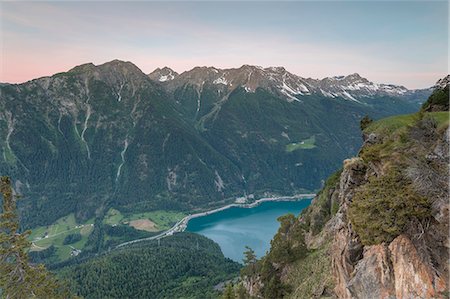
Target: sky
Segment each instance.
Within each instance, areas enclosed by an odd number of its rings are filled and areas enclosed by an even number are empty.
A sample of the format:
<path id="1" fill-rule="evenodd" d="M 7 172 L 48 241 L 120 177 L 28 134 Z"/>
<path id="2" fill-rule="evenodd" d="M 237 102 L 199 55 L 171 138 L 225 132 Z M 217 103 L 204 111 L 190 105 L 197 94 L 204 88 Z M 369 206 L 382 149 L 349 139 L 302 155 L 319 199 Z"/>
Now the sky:
<path id="1" fill-rule="evenodd" d="M 247 64 L 263 66 L 282 66 L 292 73 L 305 77 L 318 78 L 356 73 L 378 83 L 389 83 L 403 85 L 409 88 L 423 88 L 432 86 L 437 80 L 448 73 L 448 19 L 449 9 L 447 1 L 341 1 L 241 2 L 234 1 L 224 2 L 107 2 L 0 2 L 0 82 L 18 83 L 68 70 L 77 65 L 90 62 L 99 64 L 116 59 L 134 62 L 144 73 L 149 73 L 158 67 L 167 66 L 180 73 L 196 66 L 214 66 L 220 68 L 232 68 Z"/>

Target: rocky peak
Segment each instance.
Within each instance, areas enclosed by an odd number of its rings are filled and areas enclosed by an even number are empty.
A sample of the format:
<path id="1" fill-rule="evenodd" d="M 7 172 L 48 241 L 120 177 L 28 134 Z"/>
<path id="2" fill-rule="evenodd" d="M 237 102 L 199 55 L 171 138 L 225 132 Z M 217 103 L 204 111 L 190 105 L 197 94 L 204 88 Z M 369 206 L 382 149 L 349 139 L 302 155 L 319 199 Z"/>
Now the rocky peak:
<path id="1" fill-rule="evenodd" d="M 88 109 L 84 113 L 89 114 L 93 112 L 92 103 L 91 94 L 93 91 L 92 84 L 96 81 L 101 82 L 107 86 L 111 95 L 116 98 L 117 102 L 127 102 L 134 99 L 137 90 L 152 83 L 147 77 L 134 63 L 118 60 L 114 60 L 100 65 L 95 65 L 92 63 L 83 64 L 75 67 L 66 72 L 59 73 L 49 77 L 45 77 L 34 80 L 30 82 L 40 87 L 41 91 L 54 101 L 59 107 L 60 112 L 75 115 L 79 114 L 83 110 Z M 67 90 L 77 91 L 68 93 Z M 27 87 L 25 82 L 22 86 Z"/>
<path id="2" fill-rule="evenodd" d="M 369 82 L 370 81 L 365 78 L 361 77 L 358 73 L 352 73 L 354 74 L 346 75 L 340 75 L 331 77 L 327 77 L 323 79 L 323 80 L 331 82 L 335 82 L 335 84 L 341 84 L 345 83 L 349 84 L 350 83 Z"/>
<path id="3" fill-rule="evenodd" d="M 110 85 L 123 84 L 127 81 L 134 84 L 138 84 L 142 82 L 147 80 L 145 75 L 137 66 L 132 63 L 128 61 L 122 61 L 117 59 L 100 65 L 95 65 L 92 63 L 88 63 L 77 66 L 68 71 L 67 74 L 71 74 L 79 76 L 86 79 L 92 77 L 102 81 L 106 82 Z"/>
<path id="4" fill-rule="evenodd" d="M 438 80 L 435 85 L 435 88 L 443 89 L 450 84 L 450 75 L 447 75 L 447 76 L 443 78 Z"/>
<path id="5" fill-rule="evenodd" d="M 87 63 L 77 66 L 74 67 L 67 72 L 69 73 L 80 73 L 88 71 L 91 71 L 95 69 L 95 65 L 92 63 Z"/>
<path id="6" fill-rule="evenodd" d="M 118 60 L 117 59 L 97 66 L 96 67 L 99 72 L 116 72 L 126 74 L 135 74 L 142 75 L 143 73 L 136 65 L 131 62 Z"/>
<path id="7" fill-rule="evenodd" d="M 387 84 L 380 84 L 374 83 L 356 73 L 343 76 L 327 77 L 323 79 L 307 79 L 291 73 L 281 66 L 264 68 L 260 66 L 248 65 L 243 65 L 239 68 L 221 69 L 210 67 L 196 67 L 189 71 L 183 73 L 174 80 L 172 84 L 174 88 L 189 84 L 200 87 L 206 84 L 215 85 L 218 90 L 225 91 L 231 91 L 242 86 L 246 92 L 255 92 L 257 88 L 263 88 L 291 102 L 296 101 L 301 102 L 301 96 L 316 94 L 331 98 L 338 98 L 358 102 L 364 98 L 369 98 L 380 95 L 395 96 L 402 96 L 414 93 L 415 92 L 402 86 Z"/>
<path id="8" fill-rule="evenodd" d="M 300 101 L 295 95 L 310 94 L 309 85 L 306 80 L 287 71 L 282 67 L 273 67 L 263 68 L 259 66 L 248 65 L 244 65 L 238 68 L 222 69 L 211 67 L 197 67 L 181 74 L 171 82 L 171 86 L 175 88 L 187 85 L 193 85 L 200 89 L 206 84 L 216 88 L 227 93 L 232 91 L 237 88 L 244 88 L 246 92 L 254 92 L 259 88 L 263 88 L 281 97 L 285 98 L 289 101 Z"/>
<path id="9" fill-rule="evenodd" d="M 148 75 L 149 78 L 155 81 L 163 82 L 170 81 L 176 78 L 179 74 L 173 70 L 168 67 L 164 67 L 162 68 L 158 68 Z"/>
<path id="10" fill-rule="evenodd" d="M 263 70 L 263 67 L 254 65 L 245 64 L 240 67 L 236 69 L 238 70 L 245 71 L 250 71 Z"/>
<path id="11" fill-rule="evenodd" d="M 271 67 L 265 68 L 265 71 L 268 71 L 276 73 L 285 73 L 286 71 L 286 69 L 285 68 L 281 66 L 276 66 L 278 67 Z"/>
<path id="12" fill-rule="evenodd" d="M 362 80 L 367 81 L 367 79 L 362 77 L 357 73 L 355 73 L 345 76 L 345 79 L 356 81 L 358 81 Z"/>
<path id="13" fill-rule="evenodd" d="M 372 82 L 356 73 L 345 76 L 328 77 L 318 81 L 317 84 L 319 87 L 321 93 L 326 96 L 334 98 L 341 97 L 350 100 L 359 102 L 360 99 L 379 95 L 398 96 L 414 92 L 402 86 L 387 84 L 379 84 Z"/>

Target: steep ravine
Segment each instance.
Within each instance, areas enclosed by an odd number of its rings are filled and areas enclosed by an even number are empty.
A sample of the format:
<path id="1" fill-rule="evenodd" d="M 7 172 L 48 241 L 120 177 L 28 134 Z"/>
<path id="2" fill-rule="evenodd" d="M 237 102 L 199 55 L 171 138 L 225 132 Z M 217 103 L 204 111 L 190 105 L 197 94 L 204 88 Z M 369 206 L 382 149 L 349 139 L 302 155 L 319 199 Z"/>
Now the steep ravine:
<path id="1" fill-rule="evenodd" d="M 448 112 L 422 112 L 412 115 L 393 117 L 372 123 L 364 131 L 364 143 L 357 157 L 344 161 L 342 170 L 331 177 L 309 207 L 295 220 L 281 220 L 281 228 L 272 241 L 270 252 L 250 270 L 244 271 L 243 283 L 251 295 L 261 298 L 448 298 L 449 292 L 448 262 L 449 258 L 449 224 L 448 181 L 449 141 Z"/>

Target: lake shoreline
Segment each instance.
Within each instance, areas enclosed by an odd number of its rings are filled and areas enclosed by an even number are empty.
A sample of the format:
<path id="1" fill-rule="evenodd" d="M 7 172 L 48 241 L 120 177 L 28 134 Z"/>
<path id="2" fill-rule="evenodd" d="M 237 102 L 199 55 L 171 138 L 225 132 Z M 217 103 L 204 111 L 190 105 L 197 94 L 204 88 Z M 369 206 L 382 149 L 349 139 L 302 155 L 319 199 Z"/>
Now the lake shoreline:
<path id="1" fill-rule="evenodd" d="M 206 211 L 188 215 L 179 221 L 171 228 L 155 236 L 130 241 L 117 245 L 116 248 L 118 248 L 129 245 L 139 242 L 146 241 L 155 240 L 170 236 L 176 233 L 185 231 L 191 219 L 197 218 L 209 215 L 225 210 L 235 207 L 242 208 L 252 208 L 256 207 L 265 202 L 290 201 L 299 201 L 314 198 L 317 194 L 311 193 L 309 194 L 298 194 L 291 196 L 282 196 L 262 198 L 250 203 L 232 203 L 221 207 Z"/>
<path id="2" fill-rule="evenodd" d="M 250 203 L 232 203 L 225 206 L 203 212 L 198 213 L 186 216 L 185 218 L 189 218 L 186 223 L 187 224 L 191 219 L 206 216 L 212 214 L 231 208 L 235 207 L 242 208 L 252 208 L 256 207 L 262 203 L 266 202 L 287 201 L 296 201 L 313 198 L 317 195 L 312 193 L 310 194 L 299 194 L 291 196 L 286 196 L 272 197 L 262 198 Z"/>

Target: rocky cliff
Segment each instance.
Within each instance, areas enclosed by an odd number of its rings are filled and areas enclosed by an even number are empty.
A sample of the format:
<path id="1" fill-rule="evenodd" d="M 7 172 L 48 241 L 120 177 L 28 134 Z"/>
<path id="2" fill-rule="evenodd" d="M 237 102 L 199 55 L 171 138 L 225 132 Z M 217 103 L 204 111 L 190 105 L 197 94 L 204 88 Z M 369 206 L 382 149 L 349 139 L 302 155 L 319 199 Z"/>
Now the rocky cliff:
<path id="1" fill-rule="evenodd" d="M 261 298 L 320 298 L 324 297 L 345 298 L 447 298 L 449 294 L 449 225 L 448 180 L 449 144 L 448 111 L 426 112 L 440 110 L 430 102 L 427 108 L 416 114 L 393 117 L 371 123 L 364 131 L 364 143 L 357 157 L 345 160 L 342 169 L 329 179 L 310 207 L 303 212 L 299 218 L 287 223 L 285 218 L 280 219 L 281 227 L 271 244 L 271 250 L 256 266 L 252 273 L 245 272 L 244 282 L 251 295 Z M 435 93 L 440 93 L 444 87 Z"/>

